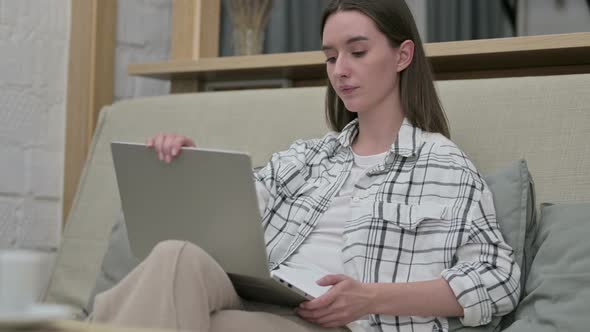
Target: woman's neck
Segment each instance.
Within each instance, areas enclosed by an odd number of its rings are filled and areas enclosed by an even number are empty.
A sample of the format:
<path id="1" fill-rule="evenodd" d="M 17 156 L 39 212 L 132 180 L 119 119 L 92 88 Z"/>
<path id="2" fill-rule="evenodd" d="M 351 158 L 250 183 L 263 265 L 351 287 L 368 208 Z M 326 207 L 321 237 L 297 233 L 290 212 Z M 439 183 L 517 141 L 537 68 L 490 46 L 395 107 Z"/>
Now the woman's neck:
<path id="1" fill-rule="evenodd" d="M 385 108 L 368 112 L 359 112 L 358 116 L 359 128 L 359 132 L 352 145 L 353 151 L 359 155 L 373 155 L 388 151 L 396 138 L 403 121 L 404 117 L 401 105 L 397 103 L 393 107 L 389 105 Z"/>

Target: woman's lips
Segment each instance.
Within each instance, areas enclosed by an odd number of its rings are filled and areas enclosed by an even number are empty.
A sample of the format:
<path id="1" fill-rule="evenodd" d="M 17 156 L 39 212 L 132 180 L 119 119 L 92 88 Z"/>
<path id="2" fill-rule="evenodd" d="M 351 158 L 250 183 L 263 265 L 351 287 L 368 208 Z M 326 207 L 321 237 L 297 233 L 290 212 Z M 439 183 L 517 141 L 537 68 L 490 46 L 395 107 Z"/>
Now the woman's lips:
<path id="1" fill-rule="evenodd" d="M 349 95 L 353 93 L 358 87 L 348 86 L 343 86 L 339 88 L 341 94 L 345 95 Z"/>

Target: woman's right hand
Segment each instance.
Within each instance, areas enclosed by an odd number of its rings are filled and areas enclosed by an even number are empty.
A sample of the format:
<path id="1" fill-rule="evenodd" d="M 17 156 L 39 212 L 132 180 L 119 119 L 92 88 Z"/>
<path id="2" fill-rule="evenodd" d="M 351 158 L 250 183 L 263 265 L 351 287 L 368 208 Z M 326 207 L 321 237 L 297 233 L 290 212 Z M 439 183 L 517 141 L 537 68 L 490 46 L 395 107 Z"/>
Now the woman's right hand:
<path id="1" fill-rule="evenodd" d="M 181 153 L 181 147 L 196 147 L 194 141 L 190 138 L 182 135 L 161 133 L 147 140 L 146 144 L 148 148 L 153 148 L 157 154 L 159 160 L 169 163 Z"/>

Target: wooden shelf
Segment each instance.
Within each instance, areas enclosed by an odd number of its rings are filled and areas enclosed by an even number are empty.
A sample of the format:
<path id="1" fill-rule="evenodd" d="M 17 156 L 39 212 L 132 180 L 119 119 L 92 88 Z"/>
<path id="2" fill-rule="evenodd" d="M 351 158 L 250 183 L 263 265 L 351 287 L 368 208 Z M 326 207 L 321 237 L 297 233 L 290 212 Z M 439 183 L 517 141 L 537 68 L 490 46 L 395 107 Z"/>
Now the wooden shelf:
<path id="1" fill-rule="evenodd" d="M 186 60 L 173 60 L 166 62 L 142 64 L 131 64 L 128 68 L 128 74 L 144 76 L 161 79 L 184 79 L 188 78 L 209 80 L 214 81 L 218 80 L 247 79 L 255 78 L 259 79 L 282 78 L 298 79 L 309 78 L 321 78 L 325 76 L 324 61 L 324 54 L 318 50 L 311 52 L 302 52 L 267 54 L 248 56 L 237 56 L 210 58 L 202 58 L 196 61 Z"/>
<path id="2" fill-rule="evenodd" d="M 558 73 L 590 72 L 590 32 L 465 41 L 426 44 L 426 52 L 431 62 L 437 79 L 477 78 L 525 75 L 542 75 Z M 187 79 L 205 81 L 220 81 L 254 79 L 277 79 L 310 80 L 325 78 L 325 66 L 323 53 L 319 51 L 210 58 L 202 58 L 197 61 L 179 60 L 158 63 L 132 64 L 128 66 L 128 74 L 168 80 L 180 80 Z"/>

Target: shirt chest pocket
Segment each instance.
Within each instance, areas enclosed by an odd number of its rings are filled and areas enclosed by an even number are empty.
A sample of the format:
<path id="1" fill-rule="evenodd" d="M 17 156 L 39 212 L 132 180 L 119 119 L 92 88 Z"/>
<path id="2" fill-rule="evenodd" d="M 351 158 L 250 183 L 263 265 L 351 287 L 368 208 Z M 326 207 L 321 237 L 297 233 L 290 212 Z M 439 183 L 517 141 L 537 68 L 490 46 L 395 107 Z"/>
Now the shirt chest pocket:
<path id="1" fill-rule="evenodd" d="M 448 214 L 449 207 L 442 205 L 432 203 L 412 204 L 407 204 L 392 202 L 387 202 L 377 201 L 374 205 L 374 216 L 391 226 L 395 226 L 408 231 L 416 231 L 421 225 L 426 226 L 433 226 L 436 224 L 444 224 L 446 218 Z"/>
<path id="2" fill-rule="evenodd" d="M 402 282 L 433 279 L 440 275 L 441 271 L 451 263 L 453 250 L 449 245 L 451 230 L 449 226 L 449 206 L 426 203 L 420 204 L 411 204 L 380 202 L 375 202 L 373 217 L 371 223 L 373 227 L 367 235 L 369 239 L 375 239 L 375 243 L 371 247 L 380 249 L 373 254 L 375 260 L 381 261 L 376 280 L 369 280 L 373 282 L 380 282 L 387 281 Z"/>

